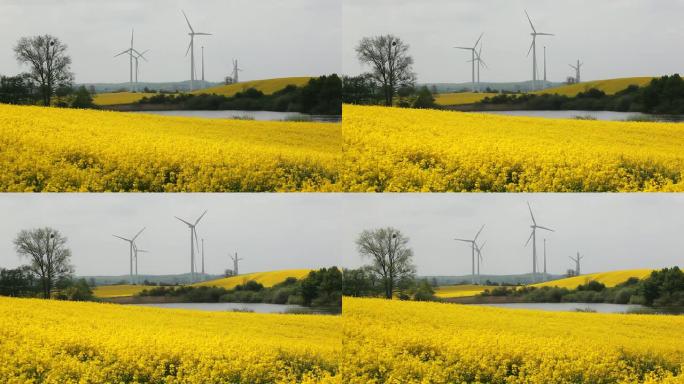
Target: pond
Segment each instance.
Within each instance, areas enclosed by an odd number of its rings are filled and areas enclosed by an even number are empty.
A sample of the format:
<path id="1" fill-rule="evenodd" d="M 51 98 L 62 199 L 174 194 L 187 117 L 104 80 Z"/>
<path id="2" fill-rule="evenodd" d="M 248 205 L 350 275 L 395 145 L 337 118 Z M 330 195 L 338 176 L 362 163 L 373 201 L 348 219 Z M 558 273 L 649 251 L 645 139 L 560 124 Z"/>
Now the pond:
<path id="1" fill-rule="evenodd" d="M 646 307 L 641 305 L 627 304 L 593 303 L 505 303 L 501 304 L 474 304 L 478 305 L 512 309 L 529 309 L 551 311 L 576 312 L 583 311 L 601 313 L 621 313 L 662 314 L 684 314 L 684 308 L 679 307 L 665 308 Z"/>
<path id="2" fill-rule="evenodd" d="M 137 111 L 133 113 L 139 113 L 152 114 L 166 116 L 195 117 L 218 119 L 241 119 L 267 121 L 285 121 L 289 120 L 298 121 L 331 122 L 341 122 L 341 116 L 329 115 L 310 115 L 297 112 L 250 111 L 240 110 L 166 110 L 164 111 Z"/>
<path id="3" fill-rule="evenodd" d="M 306 307 L 298 305 L 259 303 L 158 303 L 156 304 L 132 304 L 132 305 L 174 309 L 187 309 L 207 311 L 232 312 L 276 313 L 317 314 L 338 314 L 341 308 L 329 307 Z"/>
<path id="4" fill-rule="evenodd" d="M 684 122 L 684 115 L 652 115 L 635 112 L 594 111 L 574 110 L 543 111 L 533 110 L 520 110 L 516 111 L 482 111 L 483 113 L 516 116 L 538 117 L 566 119 L 589 118 L 597 120 L 614 121 L 640 120 L 645 121 L 670 122 Z"/>

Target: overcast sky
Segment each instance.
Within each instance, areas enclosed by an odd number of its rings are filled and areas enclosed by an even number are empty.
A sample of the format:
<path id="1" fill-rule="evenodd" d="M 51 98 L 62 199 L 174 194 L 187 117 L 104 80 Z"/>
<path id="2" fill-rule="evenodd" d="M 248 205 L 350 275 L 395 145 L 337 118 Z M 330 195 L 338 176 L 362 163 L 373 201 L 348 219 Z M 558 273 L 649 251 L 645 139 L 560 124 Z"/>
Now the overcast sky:
<path id="1" fill-rule="evenodd" d="M 684 51 L 681 46 L 684 36 L 681 20 L 684 10 L 684 0 L 655 1 L 651 0 L 457 0 L 343 0 L 343 70 L 345 74 L 357 74 L 364 69 L 359 65 L 354 49 L 362 37 L 391 33 L 401 38 L 410 45 L 419 82 L 471 82 L 470 53 L 451 47 L 474 45 L 479 35 L 484 31 L 482 59 L 491 67 L 481 73 L 481 81 L 515 81 L 532 80 L 532 55 L 526 57 L 531 41 L 531 29 L 524 13 L 527 8 L 538 32 L 555 33 L 555 37 L 538 37 L 539 64 L 541 73 L 543 45 L 548 47 L 548 75 L 550 81 L 563 81 L 575 72 L 567 65 L 581 59 L 584 63 L 583 80 L 670 74 L 684 71 Z"/>
<path id="2" fill-rule="evenodd" d="M 391 225 L 406 234 L 415 253 L 415 261 L 420 275 L 464 275 L 470 273 L 470 248 L 451 239 L 458 237 L 473 237 L 482 224 L 487 224 L 479 239 L 486 241 L 482 274 L 514 274 L 531 272 L 531 247 L 525 248 L 531 224 L 526 202 L 531 203 L 539 225 L 556 229 L 555 233 L 538 233 L 539 254 L 544 236 L 548 241 L 549 272 L 562 273 L 573 265 L 568 257 L 579 251 L 584 256 L 583 271 L 587 273 L 607 270 L 664 267 L 684 263 L 684 194 L 310 194 L 26 194 L 0 194 L 0 210 L 5 218 L 0 224 L 0 267 L 14 267 L 20 264 L 11 241 L 19 230 L 52 225 L 68 237 L 77 273 L 81 275 L 125 275 L 128 271 L 128 244 L 111 235 L 133 236 L 142 226 L 148 227 L 136 243 L 151 253 L 140 256 L 140 274 L 164 274 L 189 272 L 189 229 L 172 216 L 193 220 L 206 209 L 210 210 L 197 227 L 199 236 L 205 238 L 207 272 L 219 273 L 229 266 L 227 252 L 237 250 L 242 258 L 241 271 L 248 272 L 281 269 L 331 266 L 356 267 L 367 262 L 358 255 L 354 242 L 361 230 Z"/>
<path id="3" fill-rule="evenodd" d="M 228 194 L 0 194 L 0 210 L 5 218 L 0 225 L 0 267 L 12 267 L 21 264 L 11 242 L 20 230 L 48 226 L 58 229 L 66 236 L 73 253 L 72 261 L 78 275 L 128 275 L 129 244 L 112 236 L 114 234 L 130 238 L 143 227 L 147 228 L 136 241 L 139 248 L 151 251 L 139 256 L 139 274 L 173 274 L 189 272 L 189 229 L 185 224 L 175 219 L 174 215 L 193 223 L 205 209 L 209 211 L 197 226 L 198 237 L 205 239 L 205 264 L 208 273 L 221 273 L 232 264 L 227 253 L 236 251 L 242 259 L 239 269 L 242 273 L 283 269 L 343 266 L 338 233 L 340 210 L 332 195 L 322 194 L 309 195 L 243 194 Z"/>
<path id="4" fill-rule="evenodd" d="M 549 272 L 563 273 L 574 264 L 567 258 L 578 251 L 585 256 L 581 269 L 584 273 L 621 269 L 653 268 L 684 264 L 684 214 L 684 194 L 428 194 L 351 195 L 345 209 L 343 250 L 345 255 L 352 255 L 352 266 L 365 263 L 357 254 L 353 243 L 361 229 L 391 225 L 406 234 L 415 253 L 415 261 L 420 275 L 470 275 L 471 265 L 471 252 L 468 245 L 451 240 L 457 237 L 473 238 L 482 225 L 486 225 L 479 239 L 488 242 L 483 249 L 484 263 L 481 267 L 481 274 L 514 274 L 531 272 L 531 248 L 524 245 L 530 233 L 531 222 L 526 202 L 531 203 L 538 224 L 555 229 L 555 233 L 538 233 L 538 251 L 541 256 L 543 237 L 547 238 Z"/>
<path id="5" fill-rule="evenodd" d="M 20 37 L 48 33 L 56 36 L 68 45 L 77 82 L 127 82 L 129 78 L 129 63 L 126 57 L 112 57 L 130 46 L 131 28 L 135 28 L 135 48 L 139 51 L 150 50 L 147 55 L 149 63 L 140 62 L 140 80 L 153 82 L 189 80 L 190 58 L 184 56 L 189 43 L 188 28 L 180 9 L 186 12 L 196 32 L 209 32 L 214 36 L 196 36 L 195 47 L 198 79 L 200 75 L 200 46 L 205 45 L 205 68 L 207 81 L 220 81 L 232 71 L 232 59 L 237 58 L 244 71 L 239 75 L 243 80 L 339 73 L 341 69 L 341 0 L 115 0 L 0 0 L 0 74 L 15 74 L 23 70 L 16 63 L 12 49 Z"/>

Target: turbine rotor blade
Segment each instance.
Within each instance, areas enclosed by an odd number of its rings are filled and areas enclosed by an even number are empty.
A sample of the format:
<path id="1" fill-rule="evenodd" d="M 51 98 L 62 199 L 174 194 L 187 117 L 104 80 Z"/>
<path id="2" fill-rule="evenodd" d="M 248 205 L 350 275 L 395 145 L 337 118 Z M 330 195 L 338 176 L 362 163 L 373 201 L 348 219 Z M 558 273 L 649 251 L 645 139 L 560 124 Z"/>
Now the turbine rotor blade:
<path id="1" fill-rule="evenodd" d="M 473 50 L 473 49 L 469 47 L 464 47 L 457 46 L 453 47 L 453 48 L 465 50 L 471 50 L 469 51 Z"/>
<path id="2" fill-rule="evenodd" d="M 116 235 L 111 235 L 117 238 L 121 239 L 128 242 L 131 242 L 132 240 Z"/>
<path id="3" fill-rule="evenodd" d="M 535 33 L 536 33 L 536 29 L 535 28 L 527 11 L 525 9 L 525 13 L 526 15 L 528 20 L 531 27 L 534 32 Z"/>
<path id="4" fill-rule="evenodd" d="M 478 237 L 482 231 L 484 229 L 485 225 L 482 225 L 482 226 L 475 236 L 473 240 L 474 243 L 475 241 Z"/>
<path id="5" fill-rule="evenodd" d="M 530 234 L 529 239 L 528 237 L 527 241 L 524 246 L 525 248 L 528 245 L 533 236 L 534 232 L 533 230 Z"/>
<path id="6" fill-rule="evenodd" d="M 113 57 L 117 57 L 124 54 L 129 52 L 130 51 L 130 47 L 129 49 L 127 49 L 116 55 Z"/>
<path id="7" fill-rule="evenodd" d="M 186 51 L 185 55 L 187 58 L 188 53 L 189 53 L 192 46 L 193 41 L 193 37 L 191 35 L 190 42 Z"/>
<path id="8" fill-rule="evenodd" d="M 534 33 L 538 36 L 542 35 L 543 36 L 555 36 L 554 34 L 546 33 Z"/>
<path id="9" fill-rule="evenodd" d="M 533 40 L 527 53 L 527 57 L 529 57 L 529 55 L 531 52 L 534 46 L 535 42 L 534 37 Z"/>
<path id="10" fill-rule="evenodd" d="M 204 216 L 207 212 L 207 210 L 205 210 L 200 217 L 196 220 L 195 224 L 196 226 L 199 222 Z"/>
<path id="11" fill-rule="evenodd" d="M 473 47 L 474 50 L 478 45 L 484 34 L 484 32 L 482 33 L 481 34 L 477 40 L 474 46 Z"/>
<path id="12" fill-rule="evenodd" d="M 204 33 L 199 32 L 195 33 L 192 34 L 196 35 L 213 35 L 210 33 Z"/>
<path id="13" fill-rule="evenodd" d="M 130 240 L 134 241 L 146 228 L 144 227 Z"/>
<path id="14" fill-rule="evenodd" d="M 528 208 L 534 225 L 536 226 L 536 221 L 533 214 L 531 209 L 531 205 L 527 201 Z"/>
<path id="15" fill-rule="evenodd" d="M 181 11 L 184 16 L 188 26 L 189 26 L 190 31 L 194 33 L 194 30 L 191 25 L 187 17 L 187 16 L 183 10 L 181 10 Z"/>
<path id="16" fill-rule="evenodd" d="M 540 226 L 536 226 L 535 224 L 535 227 L 549 231 L 554 232 L 556 231 L 554 230 L 546 227 Z"/>
<path id="17" fill-rule="evenodd" d="M 455 238 L 454 240 L 463 242 L 472 243 L 472 240 L 463 239 Z"/>
<path id="18" fill-rule="evenodd" d="M 192 224 L 176 216 L 174 216 L 175 218 L 191 227 L 193 226 Z"/>

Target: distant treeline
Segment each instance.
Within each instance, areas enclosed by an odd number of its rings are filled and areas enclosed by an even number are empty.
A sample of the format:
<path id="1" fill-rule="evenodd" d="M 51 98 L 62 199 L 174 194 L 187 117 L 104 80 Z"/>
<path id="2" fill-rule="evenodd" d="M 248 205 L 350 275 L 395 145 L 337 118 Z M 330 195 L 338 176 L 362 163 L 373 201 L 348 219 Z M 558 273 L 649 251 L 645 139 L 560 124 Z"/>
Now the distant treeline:
<path id="1" fill-rule="evenodd" d="M 379 83 L 369 74 L 364 74 L 356 76 L 344 76 L 342 79 L 342 101 L 347 104 L 366 105 L 385 105 L 384 87 Z M 398 88 L 395 93 L 394 102 L 395 106 L 406 108 L 438 108 L 432 93 L 436 93 L 436 89 L 431 90 L 426 86 L 417 87 L 413 84 L 407 84 Z"/>
<path id="2" fill-rule="evenodd" d="M 42 87 L 37 83 L 27 74 L 21 74 L 14 76 L 0 76 L 0 103 L 20 105 L 44 105 Z M 61 85 L 55 89 L 51 104 L 54 106 L 68 108 L 94 108 L 92 92 L 83 86 L 76 87 L 68 83 Z"/>
<path id="3" fill-rule="evenodd" d="M 575 289 L 571 289 L 556 287 L 499 287 L 483 292 L 481 296 L 513 297 L 524 302 L 569 302 L 592 303 L 637 304 L 662 307 L 669 306 L 684 306 L 684 273 L 677 266 L 652 272 L 650 276 L 641 280 L 633 277 L 622 283 L 610 288 L 597 281 L 592 281 L 579 286 Z"/>
<path id="4" fill-rule="evenodd" d="M 308 306 L 341 307 L 342 289 L 342 273 L 336 266 L 312 271 L 304 278 L 299 280 L 293 277 L 289 277 L 282 282 L 271 287 L 265 287 L 256 281 L 248 281 L 231 289 L 226 289 L 221 287 L 199 286 L 160 286 L 141 291 L 137 296 L 158 297 L 173 297 L 185 302 L 219 302 L 252 303 L 293 304 Z"/>
<path id="5" fill-rule="evenodd" d="M 607 95 L 604 91 L 593 88 L 572 97 L 554 94 L 504 94 L 485 98 L 480 105 L 508 105 L 515 106 L 515 109 L 534 110 L 604 110 L 624 112 L 638 112 L 652 114 L 684 114 L 684 80 L 677 74 L 673 75 L 654 79 L 647 85 L 642 87 L 631 85 L 625 89 L 613 95 Z"/>
<path id="6" fill-rule="evenodd" d="M 290 84 L 283 89 L 267 95 L 253 87 L 237 93 L 233 96 L 228 96 L 213 94 L 167 94 L 161 93 L 157 95 L 141 99 L 137 104 L 151 104 L 172 105 L 176 108 L 186 110 L 256 110 L 286 112 L 296 112 L 323 115 L 341 115 L 342 102 L 341 91 L 341 80 L 336 74 L 310 79 L 306 85 L 299 87 Z"/>
<path id="7" fill-rule="evenodd" d="M 8 269 L 0 268 L 0 296 L 21 297 L 29 297 L 34 298 L 43 297 L 43 292 L 40 280 L 27 266 L 22 266 L 14 269 Z M 94 299 L 92 290 L 90 284 L 83 278 L 76 278 L 72 276 L 65 276 L 55 281 L 54 286 L 54 299 L 64 300 L 85 301 Z"/>

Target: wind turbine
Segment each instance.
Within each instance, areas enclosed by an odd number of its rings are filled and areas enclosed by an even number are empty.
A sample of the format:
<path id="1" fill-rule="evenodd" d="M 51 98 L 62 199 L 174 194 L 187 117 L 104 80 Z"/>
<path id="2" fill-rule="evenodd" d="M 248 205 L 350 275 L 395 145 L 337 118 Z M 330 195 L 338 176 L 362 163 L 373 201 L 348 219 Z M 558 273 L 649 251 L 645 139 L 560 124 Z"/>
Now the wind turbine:
<path id="1" fill-rule="evenodd" d="M 233 83 L 238 83 L 238 72 L 241 71 L 242 71 L 242 69 L 238 67 L 238 61 L 239 60 L 235 59 L 233 61 L 233 70 L 232 75 L 233 79 Z"/>
<path id="2" fill-rule="evenodd" d="M 240 258 L 238 258 L 237 250 L 234 254 L 234 256 L 229 256 L 233 262 L 234 268 L 234 275 L 238 275 L 239 274 L 238 269 L 238 262 L 244 259 Z"/>
<path id="3" fill-rule="evenodd" d="M 190 71 L 191 75 L 190 82 L 190 91 L 194 90 L 195 71 L 194 56 L 194 37 L 202 35 L 212 35 L 209 33 L 199 32 L 195 32 L 192 26 L 189 21 L 187 16 L 184 11 L 181 11 L 184 16 L 190 31 L 188 34 L 190 37 L 190 42 L 187 50 L 185 55 L 187 56 L 189 51 L 190 53 L 191 63 L 191 67 Z"/>
<path id="4" fill-rule="evenodd" d="M 134 50 L 133 46 L 134 40 L 134 31 L 132 28 L 131 39 L 131 44 L 129 48 L 114 56 L 115 58 L 124 54 L 128 54 L 129 56 L 129 91 L 133 92 L 133 70 Z"/>
<path id="5" fill-rule="evenodd" d="M 525 248 L 529 243 L 532 239 L 533 268 L 532 277 L 534 282 L 538 281 L 537 280 L 537 264 L 536 241 L 536 230 L 541 229 L 553 232 L 555 232 L 554 230 L 549 228 L 537 225 L 535 218 L 532 212 L 529 202 L 527 204 L 531 217 L 532 221 L 532 225 L 530 226 L 532 229 L 530 236 L 525 244 Z"/>
<path id="6" fill-rule="evenodd" d="M 196 227 L 199 222 L 204 216 L 208 212 L 205 210 L 197 219 L 193 224 L 178 217 L 174 216 L 175 218 L 184 223 L 189 227 L 190 231 L 190 253 L 191 275 L 191 281 L 195 283 L 195 249 L 199 244 L 196 245 L 197 235 L 196 231 Z"/>
<path id="7" fill-rule="evenodd" d="M 549 33 L 537 32 L 527 11 L 525 9 L 525 13 L 532 29 L 532 34 L 531 32 L 532 39 L 532 43 L 528 51 L 527 56 L 529 57 L 530 52 L 534 53 L 533 54 L 533 86 L 534 90 L 537 90 L 537 67 L 536 44 L 536 40 L 537 36 L 555 36 Z"/>
<path id="8" fill-rule="evenodd" d="M 140 284 L 140 281 L 138 273 L 138 253 L 147 253 L 150 251 L 146 250 L 137 248 L 137 244 L 134 244 L 134 248 L 135 268 L 136 284 Z"/>
<path id="9" fill-rule="evenodd" d="M 574 261 L 576 266 L 576 270 L 575 271 L 577 276 L 579 276 L 581 273 L 580 262 L 584 257 L 585 256 L 580 256 L 580 254 L 578 251 L 577 254 L 576 258 L 569 256 L 570 259 Z"/>
<path id="10" fill-rule="evenodd" d="M 475 284 L 475 273 L 476 275 L 475 265 L 476 261 L 475 256 L 477 245 L 476 246 L 476 241 L 478 237 L 484 228 L 484 224 L 477 233 L 473 239 L 466 239 L 456 238 L 453 240 L 469 243 L 471 244 L 471 248 L 472 254 L 471 258 L 472 262 L 472 283 Z"/>
<path id="11" fill-rule="evenodd" d="M 129 265 L 130 269 L 129 276 L 130 284 L 134 284 L 133 277 L 134 270 L 133 267 L 133 260 L 136 246 L 135 245 L 135 239 L 145 230 L 144 226 L 136 235 L 129 239 L 121 236 L 115 235 L 111 235 L 117 238 L 121 239 L 129 243 Z"/>
<path id="12" fill-rule="evenodd" d="M 578 58 L 576 66 L 574 66 L 571 64 L 568 65 L 576 71 L 576 74 L 575 79 L 576 83 L 580 83 L 581 81 L 581 68 L 584 64 L 583 62 L 582 64 Z"/>
<path id="13" fill-rule="evenodd" d="M 481 90 L 480 75 L 480 71 L 482 67 L 487 68 L 488 68 L 487 64 L 484 61 L 481 56 L 482 52 L 483 42 L 480 43 L 479 51 L 477 53 L 476 51 L 476 56 L 475 60 L 477 63 L 477 86 L 478 90 Z M 468 60 L 469 63 L 473 60 Z"/>
<path id="14" fill-rule="evenodd" d="M 546 243 L 546 238 L 544 238 L 543 245 L 544 246 L 543 251 L 544 251 L 543 256 L 543 269 L 544 267 L 543 276 L 543 281 L 547 281 L 548 280 L 547 269 L 547 262 Z"/>
<path id="15" fill-rule="evenodd" d="M 475 92 L 475 85 L 476 77 L 475 68 L 476 54 L 476 50 L 481 39 L 484 33 L 483 32 L 477 40 L 473 47 L 463 47 L 457 46 L 453 48 L 471 51 L 472 59 L 471 57 L 472 63 L 472 91 Z"/>
<path id="16" fill-rule="evenodd" d="M 205 264 L 204 259 L 205 261 L 204 254 L 204 238 L 202 238 L 201 245 L 202 243 L 201 252 L 201 268 L 202 280 L 206 279 L 205 278 Z"/>
<path id="17" fill-rule="evenodd" d="M 483 260 L 482 254 L 482 250 L 486 244 L 486 240 L 481 246 L 476 245 L 475 243 L 477 255 L 478 253 L 477 268 L 478 284 L 482 283 L 481 282 L 480 267 L 480 265 Z"/>
<path id="18" fill-rule="evenodd" d="M 147 60 L 144 56 L 144 54 L 148 52 L 150 50 L 146 50 L 141 53 L 134 49 L 133 50 L 134 54 L 135 54 L 134 58 L 135 62 L 135 86 L 136 92 L 138 89 L 138 84 L 139 64 L 139 59 L 141 58 L 147 62 Z"/>

